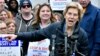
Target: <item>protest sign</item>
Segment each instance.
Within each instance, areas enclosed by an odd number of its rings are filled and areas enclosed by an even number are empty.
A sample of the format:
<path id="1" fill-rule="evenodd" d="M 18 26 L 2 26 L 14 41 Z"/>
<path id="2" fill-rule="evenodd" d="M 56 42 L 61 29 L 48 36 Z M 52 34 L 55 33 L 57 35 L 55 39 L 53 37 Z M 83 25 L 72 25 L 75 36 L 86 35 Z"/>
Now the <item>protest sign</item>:
<path id="1" fill-rule="evenodd" d="M 29 44 L 28 51 L 28 55 L 26 56 L 49 56 L 50 51 L 49 50 L 50 40 L 49 39 L 45 39 L 45 40 L 34 42 L 30 42 Z"/>
<path id="2" fill-rule="evenodd" d="M 64 10 L 66 6 L 69 2 L 72 2 L 72 0 L 50 0 L 50 5 L 53 11 L 54 10 Z"/>
<path id="3" fill-rule="evenodd" d="M 18 40 L 14 40 L 10 42 L 8 41 L 3 37 L 7 36 L 4 34 L 0 34 L 0 56 L 20 56 L 20 52 L 21 54 L 20 49 L 20 42 Z"/>

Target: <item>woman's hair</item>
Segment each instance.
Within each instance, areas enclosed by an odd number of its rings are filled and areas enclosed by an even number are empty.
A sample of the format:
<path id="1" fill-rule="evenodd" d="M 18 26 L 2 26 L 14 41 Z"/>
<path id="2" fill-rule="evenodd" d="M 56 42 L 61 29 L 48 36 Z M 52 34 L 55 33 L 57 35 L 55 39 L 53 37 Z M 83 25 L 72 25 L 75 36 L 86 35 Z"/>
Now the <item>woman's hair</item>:
<path id="1" fill-rule="evenodd" d="M 68 4 L 67 5 L 64 11 L 63 12 L 64 17 L 65 15 L 70 8 L 74 8 L 78 10 L 78 15 L 80 20 L 83 14 L 83 9 L 81 5 L 77 2 L 72 2 Z"/>
<path id="2" fill-rule="evenodd" d="M 1 10 L 0 13 L 0 15 L 3 11 L 7 13 L 8 19 L 13 19 L 13 16 L 11 12 L 5 9 L 3 10 Z"/>
<path id="3" fill-rule="evenodd" d="M 7 19 L 5 22 L 7 26 L 12 23 L 16 26 L 15 20 L 13 19 Z"/>
<path id="4" fill-rule="evenodd" d="M 8 4 L 8 8 L 10 11 L 13 10 L 18 12 L 18 1 L 16 0 L 9 0 Z M 11 5 L 12 1 L 15 1 L 16 6 L 14 10 Z"/>
<path id="5" fill-rule="evenodd" d="M 46 6 L 50 9 L 51 13 L 50 21 L 53 22 L 55 21 L 55 18 L 53 16 L 52 10 L 49 4 L 43 3 L 45 4 L 40 5 L 37 12 L 35 18 L 35 22 L 34 20 L 32 24 L 34 25 L 35 24 L 39 24 L 41 21 L 39 14 L 40 16 L 40 10 L 45 6 Z"/>
<path id="6" fill-rule="evenodd" d="M 36 12 L 40 6 L 40 4 L 38 4 L 34 6 L 33 11 Z"/>
<path id="7" fill-rule="evenodd" d="M 53 13 L 54 17 L 57 16 L 59 16 L 61 22 L 63 19 L 63 15 L 62 14 L 58 12 L 55 12 Z M 56 20 L 57 20 L 57 19 L 56 18 Z"/>
<path id="8" fill-rule="evenodd" d="M 16 29 L 16 22 L 15 24 L 15 20 L 11 19 L 13 20 L 9 19 L 5 21 L 5 22 L 7 26 L 7 33 L 10 34 L 14 34 Z M 14 24 L 14 26 L 13 26 L 15 29 L 13 30 L 14 29 L 10 29 L 11 30 L 13 31 L 10 31 L 9 30 L 10 25 L 10 24 Z"/>
<path id="9" fill-rule="evenodd" d="M 18 12 L 19 4 L 18 6 L 18 1 L 17 0 L 9 0 L 8 5 L 8 9 L 12 14 L 14 18 Z M 13 4 L 17 4 L 16 5 L 14 9 L 11 5 L 13 1 L 16 2 Z"/>

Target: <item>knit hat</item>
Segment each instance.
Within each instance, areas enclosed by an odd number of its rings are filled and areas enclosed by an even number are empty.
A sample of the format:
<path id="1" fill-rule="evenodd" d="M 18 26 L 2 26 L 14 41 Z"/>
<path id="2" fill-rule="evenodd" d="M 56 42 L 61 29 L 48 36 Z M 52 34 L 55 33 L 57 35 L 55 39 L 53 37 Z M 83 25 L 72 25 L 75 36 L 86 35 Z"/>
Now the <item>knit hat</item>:
<path id="1" fill-rule="evenodd" d="M 32 9 L 32 4 L 30 0 L 20 0 L 20 8 L 25 4 L 29 4 L 31 7 Z"/>

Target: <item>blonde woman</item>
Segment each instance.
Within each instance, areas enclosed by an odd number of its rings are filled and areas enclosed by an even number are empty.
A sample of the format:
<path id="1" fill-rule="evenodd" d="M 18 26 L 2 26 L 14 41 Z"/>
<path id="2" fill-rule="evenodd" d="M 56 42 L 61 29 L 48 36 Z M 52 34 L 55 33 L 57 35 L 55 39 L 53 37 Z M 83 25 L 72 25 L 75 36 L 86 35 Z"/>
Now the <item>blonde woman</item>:
<path id="1" fill-rule="evenodd" d="M 0 13 L 0 20 L 5 21 L 8 19 L 13 19 L 13 16 L 10 11 L 3 9 L 5 10 L 1 10 Z"/>
<path id="2" fill-rule="evenodd" d="M 8 40 L 10 41 L 14 39 L 24 40 L 29 41 L 38 41 L 42 40 L 46 38 L 49 38 L 51 41 L 51 46 L 53 42 L 53 49 L 51 49 L 55 52 L 50 54 L 51 55 L 53 54 L 55 56 L 75 56 L 73 55 L 78 56 L 87 56 L 88 54 L 88 41 L 87 36 L 84 30 L 79 27 L 79 22 L 81 18 L 82 14 L 82 8 L 79 3 L 75 2 L 72 2 L 70 3 L 67 5 L 65 11 L 64 9 L 64 13 L 63 16 L 64 14 L 64 19 L 63 21 L 59 23 L 55 23 L 44 29 L 36 31 L 31 32 L 27 32 L 19 33 L 15 35 L 11 35 L 7 36 Z"/>

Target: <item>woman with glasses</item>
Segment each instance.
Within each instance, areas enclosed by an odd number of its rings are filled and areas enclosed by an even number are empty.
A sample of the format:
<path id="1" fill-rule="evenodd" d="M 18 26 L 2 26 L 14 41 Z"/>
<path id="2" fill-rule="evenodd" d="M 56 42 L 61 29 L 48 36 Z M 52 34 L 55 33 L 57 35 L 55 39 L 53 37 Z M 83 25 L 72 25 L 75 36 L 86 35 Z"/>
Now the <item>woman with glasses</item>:
<path id="1" fill-rule="evenodd" d="M 5 22 L 0 20 L 0 34 L 7 34 L 7 27 Z"/>

